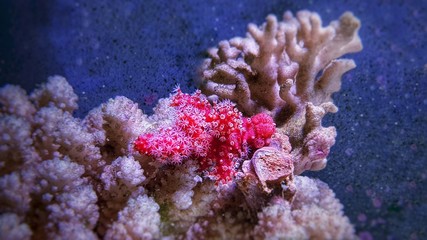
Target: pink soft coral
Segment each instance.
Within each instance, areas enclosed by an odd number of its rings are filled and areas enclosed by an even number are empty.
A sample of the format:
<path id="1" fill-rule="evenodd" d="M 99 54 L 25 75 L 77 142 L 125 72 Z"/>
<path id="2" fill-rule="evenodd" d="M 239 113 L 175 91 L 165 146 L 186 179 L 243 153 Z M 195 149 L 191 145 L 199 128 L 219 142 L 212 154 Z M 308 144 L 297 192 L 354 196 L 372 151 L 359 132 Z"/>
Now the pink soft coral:
<path id="1" fill-rule="evenodd" d="M 199 169 L 205 172 L 211 177 L 222 182 L 226 182 L 232 178 L 236 170 L 235 167 L 237 160 L 248 155 L 250 149 L 252 150 L 257 149 L 269 144 L 271 136 L 275 133 L 275 126 L 271 117 L 263 113 L 254 116 L 250 118 L 243 117 L 241 112 L 236 109 L 234 104 L 229 101 L 224 101 L 211 105 L 199 91 L 191 95 L 182 93 L 179 88 L 172 97 L 171 106 L 176 110 L 176 114 L 173 124 L 167 127 L 163 127 L 152 133 L 146 133 L 140 136 L 135 142 L 135 149 L 142 154 L 150 156 L 163 163 L 170 163 L 177 164 L 190 157 L 198 158 L 199 164 Z"/>

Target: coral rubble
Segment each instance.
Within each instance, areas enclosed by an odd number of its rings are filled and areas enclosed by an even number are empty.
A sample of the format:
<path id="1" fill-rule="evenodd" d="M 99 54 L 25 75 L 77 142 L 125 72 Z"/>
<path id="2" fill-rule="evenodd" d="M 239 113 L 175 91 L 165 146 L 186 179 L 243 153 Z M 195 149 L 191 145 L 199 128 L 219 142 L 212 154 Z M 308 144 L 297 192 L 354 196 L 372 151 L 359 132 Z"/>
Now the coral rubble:
<path id="1" fill-rule="evenodd" d="M 287 11 L 281 23 L 273 16 L 267 17 L 267 23 L 259 27 L 250 24 L 248 37 L 221 42 L 218 48 L 212 49 L 203 67 L 202 90 L 207 96 L 198 91 L 192 95 L 177 91 L 168 98 L 160 100 L 152 116 L 146 116 L 131 99 L 121 96 L 111 99 L 94 109 L 83 119 L 73 117 L 78 98 L 64 77 L 54 76 L 29 95 L 19 86 L 7 85 L 0 89 L 0 239 L 306 239 L 355 239 L 353 227 L 343 212 L 343 207 L 327 184 L 315 179 L 299 176 L 304 170 L 321 170 L 336 136 L 335 127 L 321 127 L 322 116 L 337 109 L 331 99 L 331 94 L 339 90 L 341 75 L 355 66 L 352 60 L 335 60 L 344 54 L 361 50 L 361 44 L 357 34 L 359 22 L 352 14 L 346 13 L 338 20 L 323 28 L 318 14 L 302 11 L 295 18 Z"/>

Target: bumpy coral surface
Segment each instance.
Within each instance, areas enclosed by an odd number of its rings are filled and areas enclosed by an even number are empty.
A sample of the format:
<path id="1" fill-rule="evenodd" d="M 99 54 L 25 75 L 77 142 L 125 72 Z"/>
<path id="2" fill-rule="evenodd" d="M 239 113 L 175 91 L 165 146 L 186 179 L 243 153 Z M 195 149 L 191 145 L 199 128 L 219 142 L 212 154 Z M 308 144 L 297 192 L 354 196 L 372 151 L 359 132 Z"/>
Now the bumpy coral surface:
<path id="1" fill-rule="evenodd" d="M 152 116 L 146 116 L 132 100 L 122 96 L 111 99 L 94 109 L 83 119 L 73 118 L 73 112 L 77 107 L 77 96 L 64 77 L 54 76 L 29 95 L 19 86 L 7 85 L 0 89 L 0 239 L 309 239 L 355 239 L 353 227 L 343 212 L 343 208 L 325 182 L 297 175 L 303 171 L 321 169 L 335 139 L 335 129 L 321 127 L 322 115 L 337 110 L 330 100 L 330 94 L 338 89 L 331 83 L 339 78 L 353 62 L 331 60 L 345 53 L 360 49 L 357 35 L 358 21 L 348 12 L 339 21 L 321 29 L 320 18 L 314 13 L 300 12 L 295 19 L 287 12 L 283 22 L 278 23 L 274 17 L 269 16 L 265 25 L 260 28 L 251 25 L 249 38 L 220 43 L 221 48 L 213 51 L 213 59 L 205 65 L 206 89 L 216 84 L 230 85 L 229 77 L 237 78 L 246 88 L 237 87 L 234 95 L 224 95 L 227 91 L 214 92 L 219 96 L 228 100 L 211 103 L 200 91 L 190 95 L 178 91 L 168 98 L 160 100 Z M 264 96 L 266 89 L 279 89 L 280 100 L 272 91 Z M 323 68 L 323 74 L 319 79 L 313 82 L 314 77 Z M 244 116 L 230 100 L 237 101 L 237 106 L 248 116 Z M 281 126 L 276 129 L 273 119 Z M 270 93 L 273 99 L 265 98 Z"/>

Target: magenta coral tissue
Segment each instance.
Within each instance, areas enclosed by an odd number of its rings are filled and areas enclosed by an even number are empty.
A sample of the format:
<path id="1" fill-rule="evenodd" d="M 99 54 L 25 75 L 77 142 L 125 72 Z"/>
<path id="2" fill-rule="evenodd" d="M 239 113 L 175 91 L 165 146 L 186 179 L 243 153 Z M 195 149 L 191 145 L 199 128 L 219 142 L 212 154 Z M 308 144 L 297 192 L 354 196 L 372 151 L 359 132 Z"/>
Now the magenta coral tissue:
<path id="1" fill-rule="evenodd" d="M 29 95 L 19 86 L 7 85 L 0 89 L 0 239 L 356 239 L 354 228 L 343 212 L 343 207 L 326 183 L 299 175 L 305 171 L 324 169 L 328 155 L 335 142 L 336 128 L 322 126 L 322 118 L 328 113 L 338 111 L 330 96 L 340 89 L 342 75 L 356 66 L 352 59 L 339 59 L 345 54 L 360 51 L 362 46 L 358 33 L 360 21 L 350 13 L 345 13 L 337 20 L 323 28 L 320 16 L 313 12 L 301 11 L 294 16 L 287 11 L 280 21 L 271 14 L 261 26 L 249 25 L 247 36 L 220 42 L 218 46 L 209 50 L 209 56 L 201 67 L 200 89 L 192 94 L 183 93 L 179 88 L 167 98 L 159 100 L 152 116 L 145 115 L 135 102 L 123 96 L 118 96 L 96 107 L 83 119 L 75 118 L 72 113 L 77 107 L 78 98 L 65 78 L 55 75 Z"/>
<path id="2" fill-rule="evenodd" d="M 178 88 L 171 98 L 170 111 L 175 111 L 169 115 L 174 118 L 171 123 L 161 127 L 156 131 L 143 134 L 135 141 L 135 149 L 142 154 L 147 155 L 162 163 L 179 164 L 189 158 L 197 159 L 200 171 L 206 172 L 211 178 L 224 183 L 232 179 L 237 169 L 240 159 L 249 155 L 249 149 L 257 149 L 269 144 L 270 139 L 276 128 L 270 116 L 261 113 L 249 118 L 244 118 L 231 101 L 216 102 L 211 105 L 199 91 L 192 95 L 182 93 Z"/>

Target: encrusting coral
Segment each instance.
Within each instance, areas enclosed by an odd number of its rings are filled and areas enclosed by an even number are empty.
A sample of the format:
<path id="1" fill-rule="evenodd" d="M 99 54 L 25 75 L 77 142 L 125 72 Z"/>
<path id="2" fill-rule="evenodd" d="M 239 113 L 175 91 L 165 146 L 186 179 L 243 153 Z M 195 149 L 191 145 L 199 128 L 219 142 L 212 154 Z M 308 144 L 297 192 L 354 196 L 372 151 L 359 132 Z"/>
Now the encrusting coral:
<path id="1" fill-rule="evenodd" d="M 250 24 L 248 37 L 221 42 L 218 48 L 210 50 L 210 57 L 203 66 L 202 92 L 187 95 L 178 89 L 168 98 L 159 100 L 152 116 L 146 116 L 131 99 L 121 96 L 111 99 L 92 110 L 82 119 L 73 117 L 78 98 L 64 77 L 54 76 L 29 95 L 19 86 L 7 85 L 0 89 L 0 239 L 290 239 L 355 239 L 354 228 L 343 213 L 343 207 L 325 182 L 297 175 L 306 170 L 319 170 L 325 166 L 328 153 L 335 140 L 335 127 L 321 127 L 322 116 L 337 110 L 331 99 L 331 94 L 338 91 L 342 74 L 356 66 L 352 60 L 335 59 L 345 54 L 361 50 L 361 44 L 357 32 L 360 23 L 351 13 L 346 13 L 338 20 L 323 28 L 318 14 L 302 11 L 295 18 L 287 11 L 281 23 L 273 16 L 267 16 L 267 23 L 259 27 Z"/>

